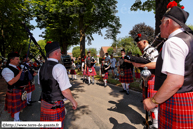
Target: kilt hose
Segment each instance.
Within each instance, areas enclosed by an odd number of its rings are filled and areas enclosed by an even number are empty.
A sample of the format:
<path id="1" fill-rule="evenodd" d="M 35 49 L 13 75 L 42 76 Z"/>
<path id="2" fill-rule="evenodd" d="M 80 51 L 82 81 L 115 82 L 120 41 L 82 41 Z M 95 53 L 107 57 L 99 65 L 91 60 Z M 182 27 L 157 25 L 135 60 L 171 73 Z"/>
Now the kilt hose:
<path id="1" fill-rule="evenodd" d="M 165 102 L 159 105 L 158 114 L 158 125 L 159 129 L 188 129 L 193 128 L 193 92 L 188 92 L 190 93 L 177 93 L 175 94 L 169 99 Z"/>
<path id="2" fill-rule="evenodd" d="M 11 90 L 8 90 L 6 93 L 5 101 L 5 105 L 4 110 L 7 111 L 9 112 L 7 113 L 11 113 L 11 116 L 14 117 L 14 114 L 20 111 L 27 106 L 26 100 L 24 101 L 21 100 L 22 92 L 24 90 L 20 89 L 13 89 L 12 88 L 12 93 L 8 91 L 11 91 Z"/>
<path id="3" fill-rule="evenodd" d="M 97 75 L 95 69 L 93 65 L 92 67 L 90 67 L 92 70 L 92 72 L 89 72 L 89 67 L 87 67 L 86 74 L 88 76 L 96 76 Z"/>
<path id="4" fill-rule="evenodd" d="M 106 79 L 108 79 L 108 72 L 106 72 L 104 77 L 101 76 L 103 80 Z"/>
<path id="5" fill-rule="evenodd" d="M 147 92 L 147 98 L 150 98 L 154 96 L 154 95 L 158 92 L 154 90 L 155 76 L 156 75 L 151 75 L 151 76 L 148 81 L 148 92 L 147 90 L 148 94 Z M 145 98 L 145 87 L 143 82 L 143 101 Z"/>
<path id="6" fill-rule="evenodd" d="M 126 69 L 122 70 L 124 71 L 124 76 L 119 75 L 121 76 L 119 76 L 119 81 L 122 83 L 132 83 L 133 81 L 132 72 L 131 71 L 131 67 L 130 69 Z"/>
<path id="7" fill-rule="evenodd" d="M 35 85 L 33 83 L 33 86 L 29 80 L 28 85 L 25 89 L 27 92 L 28 93 L 29 93 L 35 90 Z"/>
<path id="8" fill-rule="evenodd" d="M 62 127 L 60 128 L 56 128 L 59 129 L 63 129 L 64 127 L 65 111 L 64 101 L 63 100 L 59 101 L 58 100 L 55 104 L 51 104 L 43 100 L 41 100 L 41 108 L 40 121 L 61 121 L 61 123 Z M 60 106 L 60 108 L 52 109 L 50 109 L 54 106 Z M 56 129 L 55 127 L 54 129 Z"/>
<path id="9" fill-rule="evenodd" d="M 70 74 L 76 75 L 76 74 L 75 70 L 70 70 Z"/>

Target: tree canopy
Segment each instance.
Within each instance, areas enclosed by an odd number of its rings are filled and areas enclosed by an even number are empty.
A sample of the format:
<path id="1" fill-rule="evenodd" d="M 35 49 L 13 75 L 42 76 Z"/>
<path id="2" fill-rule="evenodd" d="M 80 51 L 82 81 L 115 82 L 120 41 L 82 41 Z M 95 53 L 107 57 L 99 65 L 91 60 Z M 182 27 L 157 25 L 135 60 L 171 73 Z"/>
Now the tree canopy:
<path id="1" fill-rule="evenodd" d="M 146 23 L 138 23 L 140 24 L 136 24 L 129 33 L 133 39 L 135 39 L 139 33 L 146 36 L 149 42 L 152 42 L 154 40 L 154 36 L 155 30 L 150 26 L 144 24 Z"/>

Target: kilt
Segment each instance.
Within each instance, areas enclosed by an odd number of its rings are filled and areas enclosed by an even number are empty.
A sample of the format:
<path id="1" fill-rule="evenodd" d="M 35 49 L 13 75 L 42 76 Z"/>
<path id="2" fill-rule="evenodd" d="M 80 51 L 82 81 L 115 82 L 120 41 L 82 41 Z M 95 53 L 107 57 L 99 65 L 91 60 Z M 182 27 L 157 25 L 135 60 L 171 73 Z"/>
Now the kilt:
<path id="1" fill-rule="evenodd" d="M 122 83 L 132 83 L 133 81 L 133 79 L 131 69 L 125 69 L 123 70 L 125 75 L 122 77 L 120 74 L 119 78 L 119 81 Z"/>
<path id="2" fill-rule="evenodd" d="M 92 71 L 93 72 L 89 72 L 89 67 L 87 67 L 86 74 L 88 76 L 96 76 L 97 75 L 95 70 L 94 66 L 91 67 Z"/>
<path id="3" fill-rule="evenodd" d="M 4 110 L 7 111 L 9 112 L 7 113 L 11 113 L 11 116 L 14 117 L 14 114 L 20 111 L 27 106 L 26 100 L 24 101 L 21 100 L 22 92 L 24 90 L 20 89 L 14 89 L 11 91 L 13 91 L 12 93 L 8 92 L 9 90 L 6 92 L 5 105 Z"/>
<path id="4" fill-rule="evenodd" d="M 32 85 L 31 82 L 29 82 L 27 87 L 24 89 L 28 92 L 26 93 L 29 93 L 35 90 L 35 85 Z"/>
<path id="5" fill-rule="evenodd" d="M 82 71 L 84 76 L 85 74 L 86 76 L 86 71 L 85 70 Z"/>
<path id="6" fill-rule="evenodd" d="M 43 100 L 41 100 L 41 108 L 40 121 L 61 121 L 62 124 L 62 129 L 64 128 L 65 110 L 64 101 L 62 100 L 55 103 L 56 104 L 51 104 Z M 52 109 L 50 109 L 54 106 L 57 106 L 60 105 L 60 108 Z M 60 129 L 61 129 L 61 128 L 57 128 Z"/>
<path id="7" fill-rule="evenodd" d="M 104 79 L 108 79 L 108 72 L 106 72 L 104 77 L 101 76 L 103 80 Z"/>
<path id="8" fill-rule="evenodd" d="M 148 81 L 148 89 L 147 98 L 150 98 L 154 96 L 154 95 L 158 92 L 154 90 L 155 76 L 156 75 L 151 75 L 150 79 Z M 145 98 L 145 87 L 143 84 L 143 101 Z"/>
<path id="9" fill-rule="evenodd" d="M 76 74 L 75 70 L 70 70 L 70 74 L 72 74 L 76 75 Z"/>
<path id="10" fill-rule="evenodd" d="M 169 99 L 165 102 L 159 105 L 158 112 L 158 125 L 159 129 L 188 129 L 193 128 L 193 103 L 192 105 L 193 99 L 193 92 L 188 92 L 190 93 L 177 93 L 175 94 Z"/>

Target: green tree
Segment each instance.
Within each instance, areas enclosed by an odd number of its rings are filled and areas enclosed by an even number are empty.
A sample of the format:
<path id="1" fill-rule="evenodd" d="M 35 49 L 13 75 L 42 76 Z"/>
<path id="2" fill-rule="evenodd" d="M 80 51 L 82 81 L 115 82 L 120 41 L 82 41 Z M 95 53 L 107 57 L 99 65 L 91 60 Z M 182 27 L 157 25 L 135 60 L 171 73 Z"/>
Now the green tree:
<path id="1" fill-rule="evenodd" d="M 135 39 L 139 33 L 146 36 L 149 42 L 152 42 L 154 39 L 154 32 L 155 32 L 153 28 L 150 26 L 144 24 L 146 23 L 139 23 L 141 24 L 136 24 L 133 28 L 129 33 L 133 39 Z"/>
<path id="2" fill-rule="evenodd" d="M 107 51 L 109 55 L 113 54 L 114 52 L 114 50 L 111 46 L 110 49 L 109 47 Z"/>
<path id="3" fill-rule="evenodd" d="M 23 20 L 30 28 L 32 28 L 34 27 L 29 25 L 29 21 L 32 20 L 31 10 L 29 7 L 30 5 L 23 0 L 7 0 L 9 1 L 4 0 L 0 0 L 0 9 L 1 7 L 0 13 L 1 17 L 0 18 L 0 29 L 1 33 L 0 38 L 0 51 L 1 55 L 5 56 L 8 53 L 14 51 L 21 52 L 26 45 L 24 41 L 23 43 L 24 40 L 28 39 L 27 33 L 21 23 L 22 23 Z"/>
<path id="4" fill-rule="evenodd" d="M 161 24 L 161 20 L 167 9 L 167 4 L 172 0 L 146 0 L 145 2 L 141 2 L 141 0 L 136 0 L 134 4 L 132 5 L 130 9 L 133 11 L 137 11 L 138 9 L 144 11 L 149 11 L 147 12 L 154 11 L 155 15 L 155 21 L 156 19 L 155 28 L 156 28 L 155 31 L 155 35 L 157 35 L 160 31 L 159 25 Z M 178 3 L 183 0 L 175 0 Z M 179 6 L 181 6 L 180 4 Z"/>
<path id="5" fill-rule="evenodd" d="M 77 57 L 76 58 L 80 57 L 80 46 L 77 46 L 73 48 L 72 53 L 73 57 Z"/>
<path id="6" fill-rule="evenodd" d="M 97 52 L 96 48 L 88 48 L 88 52 L 89 50 L 91 52 L 91 56 L 96 57 L 97 57 Z"/>
<path id="7" fill-rule="evenodd" d="M 116 45 L 117 47 L 116 54 L 119 55 L 120 55 L 120 49 L 124 48 L 127 54 L 130 50 L 134 55 L 139 54 L 141 55 L 141 51 L 139 49 L 135 44 L 133 38 L 130 36 L 128 36 L 123 38 L 118 39 L 118 41 L 117 42 L 113 42 L 112 46 L 114 49 Z"/>
<path id="8" fill-rule="evenodd" d="M 193 32 L 193 25 L 188 25 L 188 26 Z"/>

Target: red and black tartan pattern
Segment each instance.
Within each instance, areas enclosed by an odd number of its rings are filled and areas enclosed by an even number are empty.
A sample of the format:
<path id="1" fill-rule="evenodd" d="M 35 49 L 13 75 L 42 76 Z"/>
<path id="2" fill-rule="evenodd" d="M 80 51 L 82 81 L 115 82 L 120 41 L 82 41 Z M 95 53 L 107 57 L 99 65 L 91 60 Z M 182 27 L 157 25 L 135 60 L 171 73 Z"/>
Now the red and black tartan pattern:
<path id="1" fill-rule="evenodd" d="M 14 92 L 11 93 L 7 91 L 6 93 L 5 104 L 4 110 L 7 111 L 9 112 L 7 113 L 11 113 L 11 116 L 14 117 L 14 114 L 20 111 L 27 106 L 27 105 L 26 101 L 23 101 L 21 100 L 22 92 L 24 90 L 16 89 L 11 90 Z"/>
<path id="2" fill-rule="evenodd" d="M 58 100 L 55 104 L 51 104 L 43 100 L 41 100 L 41 108 L 40 121 L 61 121 L 62 124 L 62 128 L 63 129 L 64 127 L 65 111 L 64 101 L 63 100 L 59 101 Z M 60 105 L 60 107 L 61 108 L 51 109 L 53 106 L 57 106 Z M 61 128 L 57 128 L 57 129 L 61 129 Z"/>
<path id="3" fill-rule="evenodd" d="M 135 77 L 138 79 L 140 79 L 140 73 L 135 73 Z"/>
<path id="4" fill-rule="evenodd" d="M 28 86 L 24 89 L 28 92 L 26 93 L 29 93 L 35 90 L 35 85 L 31 85 L 30 81 L 29 83 L 28 81 Z"/>
<path id="5" fill-rule="evenodd" d="M 82 73 L 83 71 L 83 75 L 87 75 L 85 70 L 83 69 Z"/>
<path id="6" fill-rule="evenodd" d="M 158 128 L 161 129 L 188 129 L 193 128 L 193 92 L 188 92 L 190 93 L 177 93 L 165 102 L 159 105 L 158 116 Z"/>
<path id="7" fill-rule="evenodd" d="M 76 74 L 75 70 L 70 70 L 70 74 L 76 75 Z"/>
<path id="8" fill-rule="evenodd" d="M 123 76 L 120 75 L 119 77 L 119 81 L 122 83 L 132 83 L 133 81 L 133 79 L 131 69 L 125 69 L 123 70 L 125 75 Z"/>
<path id="9" fill-rule="evenodd" d="M 94 66 L 91 67 L 92 71 L 93 72 L 89 72 L 89 67 L 87 67 L 86 74 L 88 76 L 96 76 L 97 75 L 95 70 Z"/>
<path id="10" fill-rule="evenodd" d="M 147 98 L 150 98 L 154 96 L 154 95 L 158 92 L 154 90 L 155 76 L 156 75 L 151 75 L 150 79 L 148 81 L 148 89 Z M 143 101 L 145 98 L 145 87 L 143 83 Z"/>
<path id="11" fill-rule="evenodd" d="M 108 72 L 106 72 L 104 77 L 101 78 L 103 79 L 108 79 Z"/>

